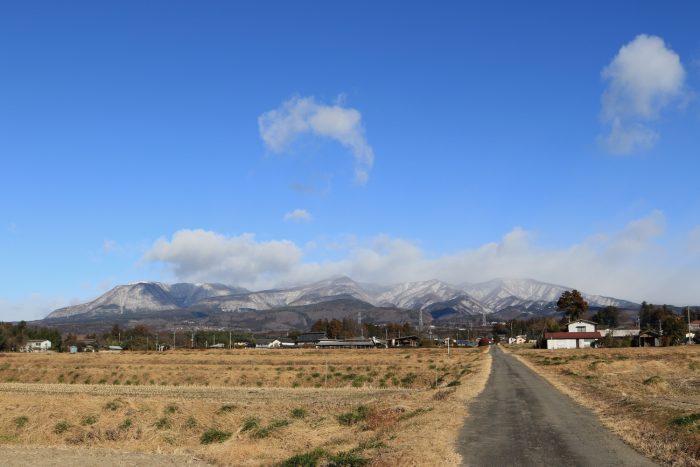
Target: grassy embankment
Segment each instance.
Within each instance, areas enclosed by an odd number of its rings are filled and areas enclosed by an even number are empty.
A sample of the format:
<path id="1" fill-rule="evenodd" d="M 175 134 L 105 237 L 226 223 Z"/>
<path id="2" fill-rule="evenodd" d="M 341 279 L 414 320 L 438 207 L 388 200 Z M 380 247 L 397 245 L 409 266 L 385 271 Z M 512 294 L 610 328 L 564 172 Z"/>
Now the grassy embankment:
<path id="1" fill-rule="evenodd" d="M 639 451 L 665 465 L 700 466 L 700 346 L 656 348 L 537 350 L 511 346 L 509 350 L 535 371 L 543 376 L 556 387 L 596 413 L 602 423 Z"/>
<path id="2" fill-rule="evenodd" d="M 0 443 L 21 446 L 72 446 L 78 448 L 109 448 L 123 451 L 188 454 L 218 465 L 274 465 L 289 461 L 349 465 L 423 465 L 428 464 L 457 465 L 461 460 L 453 448 L 466 411 L 466 402 L 484 387 L 490 366 L 490 357 L 476 349 L 457 349 L 449 359 L 443 349 L 336 351 L 300 350 L 261 351 L 257 350 L 155 353 L 91 354 L 0 354 Z"/>

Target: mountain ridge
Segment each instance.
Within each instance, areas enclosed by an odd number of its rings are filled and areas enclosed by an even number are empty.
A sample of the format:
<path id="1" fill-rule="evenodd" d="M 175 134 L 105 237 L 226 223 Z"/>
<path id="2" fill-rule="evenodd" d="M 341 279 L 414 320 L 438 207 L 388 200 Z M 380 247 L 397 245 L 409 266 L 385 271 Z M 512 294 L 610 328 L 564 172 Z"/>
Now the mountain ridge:
<path id="1" fill-rule="evenodd" d="M 430 320 L 455 319 L 477 316 L 498 315 L 502 312 L 539 315 L 554 313 L 556 301 L 561 293 L 572 288 L 529 279 L 499 278 L 475 284 L 453 285 L 436 279 L 401 283 L 390 286 L 369 286 L 361 284 L 346 276 L 339 276 L 299 286 L 257 291 L 221 284 L 199 283 L 182 283 L 168 284 L 152 281 L 142 281 L 117 286 L 90 302 L 56 309 L 45 319 L 97 316 L 112 316 L 127 313 L 180 311 L 195 308 L 201 312 L 232 313 L 252 311 L 269 311 L 286 307 L 295 307 L 334 302 L 340 299 L 352 299 L 379 308 L 383 307 L 421 311 L 430 315 Z M 621 308 L 638 307 L 634 302 L 591 294 L 583 294 L 592 307 L 617 306 Z"/>

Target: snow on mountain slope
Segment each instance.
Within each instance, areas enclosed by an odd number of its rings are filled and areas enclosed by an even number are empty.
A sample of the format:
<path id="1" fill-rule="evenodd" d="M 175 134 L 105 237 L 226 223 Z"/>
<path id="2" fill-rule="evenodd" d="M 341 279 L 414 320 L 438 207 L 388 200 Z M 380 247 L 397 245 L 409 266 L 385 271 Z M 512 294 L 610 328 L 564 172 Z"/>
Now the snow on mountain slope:
<path id="1" fill-rule="evenodd" d="M 438 280 L 429 280 L 429 281 L 401 283 L 376 297 L 376 302 L 385 306 L 395 306 L 400 308 L 415 309 L 422 309 L 435 303 L 447 301 L 464 294 L 462 290 Z"/>
<path id="2" fill-rule="evenodd" d="M 337 277 L 302 286 L 253 292 L 220 284 L 197 284 L 181 283 L 169 285 L 156 282 L 141 282 L 118 286 L 89 303 L 57 309 L 47 318 L 58 318 L 84 314 L 90 315 L 132 312 L 152 312 L 196 307 L 201 310 L 217 310 L 231 312 L 246 310 L 268 310 L 281 307 L 315 304 L 339 298 L 352 298 L 376 306 L 389 306 L 404 309 L 427 309 L 436 320 L 437 316 L 489 314 L 507 309 L 512 311 L 525 310 L 535 314 L 551 314 L 561 293 L 572 289 L 562 286 L 549 284 L 530 279 L 497 279 L 477 284 L 466 284 L 460 288 L 437 280 L 402 283 L 390 287 L 361 285 L 347 277 Z M 633 303 L 613 298 L 582 294 L 592 307 L 613 305 L 622 308 L 637 307 Z"/>
<path id="3" fill-rule="evenodd" d="M 181 307 L 187 307 L 201 300 L 213 297 L 225 296 L 249 292 L 246 288 L 226 286 L 222 284 L 198 283 L 194 284 L 190 283 L 177 283 L 167 286 L 168 290 L 171 295 Z"/>
<path id="4" fill-rule="evenodd" d="M 551 284 L 529 279 L 500 278 L 477 284 L 466 284 L 462 286 L 463 290 L 492 309 L 499 310 L 509 307 L 525 306 L 529 308 L 556 302 L 564 291 L 569 291 L 573 288 Z M 637 305 L 627 301 L 608 297 L 582 293 L 582 297 L 593 307 L 615 306 L 623 308 Z"/>
<path id="5" fill-rule="evenodd" d="M 47 318 L 58 318 L 88 313 L 92 314 L 101 313 L 122 313 L 126 311 L 137 312 L 141 311 L 146 312 L 161 311 L 187 307 L 199 300 L 214 296 L 227 295 L 246 290 L 217 284 L 190 284 L 182 283 L 170 285 L 157 282 L 149 282 L 145 281 L 117 286 L 91 302 L 79 305 L 62 308 L 51 313 Z"/>
<path id="6" fill-rule="evenodd" d="M 167 285 L 155 282 L 139 282 L 130 284 L 117 286 L 96 299 L 88 303 L 59 309 L 51 313 L 47 318 L 57 318 L 86 313 L 97 313 L 101 312 L 116 313 L 123 313 L 127 311 L 160 311 L 168 309 L 177 308 L 178 304 L 168 292 Z"/>
<path id="7" fill-rule="evenodd" d="M 286 289 L 277 289 L 239 294 L 224 297 L 202 300 L 198 304 L 205 307 L 213 307 L 225 311 L 236 311 L 248 309 L 262 310 L 291 305 L 295 306 L 312 304 L 328 300 L 329 297 L 348 296 L 369 303 L 373 304 L 374 300 L 361 286 L 349 278 L 343 276 L 317 282 L 304 286 L 294 287 Z"/>

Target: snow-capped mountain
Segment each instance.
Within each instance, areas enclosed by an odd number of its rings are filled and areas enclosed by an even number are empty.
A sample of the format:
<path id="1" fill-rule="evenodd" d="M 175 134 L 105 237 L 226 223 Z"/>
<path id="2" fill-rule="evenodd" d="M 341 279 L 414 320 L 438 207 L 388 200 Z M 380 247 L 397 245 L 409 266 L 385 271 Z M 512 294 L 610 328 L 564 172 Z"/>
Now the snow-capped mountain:
<path id="1" fill-rule="evenodd" d="M 187 307 L 204 298 L 244 292 L 245 289 L 230 287 L 219 284 L 197 284 L 181 283 L 169 285 L 164 283 L 143 281 L 115 287 L 93 301 L 83 304 L 61 308 L 52 312 L 47 318 L 58 318 L 86 314 L 93 315 L 102 313 L 109 314 L 120 314 L 126 312 L 147 312 L 168 310 Z"/>
<path id="2" fill-rule="evenodd" d="M 374 305 L 374 299 L 357 283 L 348 277 L 342 276 L 313 283 L 309 285 L 282 289 L 276 289 L 238 294 L 224 297 L 211 298 L 199 301 L 198 305 L 208 308 L 217 308 L 222 311 L 263 310 L 286 306 L 299 306 L 322 302 L 341 297 L 351 297 Z"/>
<path id="3" fill-rule="evenodd" d="M 455 319 L 495 313 L 516 316 L 524 312 L 529 315 L 548 315 L 556 312 L 556 302 L 561 294 L 572 288 L 526 279 L 497 279 L 477 284 L 465 284 L 459 287 L 437 280 L 404 283 L 391 286 L 366 285 L 360 284 L 347 277 L 341 276 L 301 286 L 251 292 L 245 289 L 219 284 L 206 284 L 142 282 L 118 286 L 91 302 L 59 309 L 51 313 L 47 318 L 61 318 L 75 316 L 94 316 L 144 312 L 190 311 L 207 313 L 261 311 L 320 304 L 352 299 L 356 303 L 375 308 L 379 314 L 382 306 L 401 310 L 422 310 L 425 320 Z M 591 307 L 615 306 L 628 309 L 638 307 L 634 303 L 614 298 L 583 294 Z M 413 320 L 417 315 L 414 311 L 411 315 Z"/>
<path id="4" fill-rule="evenodd" d="M 490 309 L 497 311 L 512 307 L 520 307 L 525 309 L 549 307 L 556 302 L 563 292 L 572 290 L 572 288 L 558 285 L 550 284 L 530 279 L 514 279 L 500 278 L 477 284 L 463 284 L 462 289 L 467 293 L 481 302 Z M 634 307 L 634 303 L 628 301 L 596 295 L 581 293 L 591 307 L 617 306 L 621 308 Z"/>
<path id="5" fill-rule="evenodd" d="M 424 308 L 438 302 L 443 302 L 454 298 L 464 293 L 462 290 L 438 280 L 431 280 L 419 282 L 408 282 L 399 284 L 393 287 L 389 290 L 376 296 L 376 302 L 381 305 L 392 306 L 396 306 L 401 308 L 416 309 Z"/>

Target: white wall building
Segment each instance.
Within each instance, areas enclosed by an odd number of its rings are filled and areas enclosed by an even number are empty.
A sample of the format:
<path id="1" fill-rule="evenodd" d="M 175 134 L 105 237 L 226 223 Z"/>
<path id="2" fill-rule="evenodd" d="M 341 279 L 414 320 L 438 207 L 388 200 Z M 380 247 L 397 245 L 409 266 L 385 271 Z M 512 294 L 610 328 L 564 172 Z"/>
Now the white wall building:
<path id="1" fill-rule="evenodd" d="M 41 340 L 30 340 L 19 350 L 26 352 L 44 351 L 48 351 L 51 347 L 51 340 L 39 339 Z"/>

